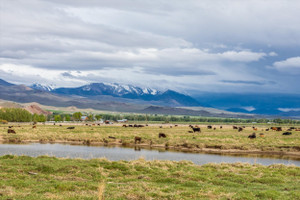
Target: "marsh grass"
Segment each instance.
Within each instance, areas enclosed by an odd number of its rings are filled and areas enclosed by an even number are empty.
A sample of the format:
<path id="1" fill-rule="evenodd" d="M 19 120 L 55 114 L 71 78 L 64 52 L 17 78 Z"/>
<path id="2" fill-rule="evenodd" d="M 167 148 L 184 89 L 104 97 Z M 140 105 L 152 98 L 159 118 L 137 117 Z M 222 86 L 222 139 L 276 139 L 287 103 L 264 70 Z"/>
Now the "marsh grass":
<path id="1" fill-rule="evenodd" d="M 220 129 L 216 124 L 217 130 L 206 129 L 206 125 L 200 125 L 202 133 L 188 133 L 191 129 L 186 125 L 180 125 L 177 127 L 170 128 L 170 125 L 163 125 L 163 128 L 159 128 L 160 125 L 151 125 L 147 127 L 139 128 L 133 128 L 129 127 L 125 128 L 119 125 L 99 126 L 87 126 L 79 125 L 73 130 L 66 129 L 68 125 L 59 126 L 47 125 L 38 125 L 36 129 L 32 129 L 32 126 L 26 125 L 21 125 L 21 127 L 14 127 L 17 133 L 18 134 L 7 134 L 7 126 L 0 126 L 0 135 L 5 141 L 16 142 L 28 141 L 51 142 L 63 141 L 68 142 L 76 142 L 84 144 L 103 143 L 132 144 L 134 143 L 134 137 L 137 136 L 142 137 L 142 143 L 148 145 L 158 145 L 170 147 L 187 148 L 209 148 L 226 150 L 230 149 L 245 150 L 274 151 L 283 151 L 300 152 L 300 132 L 292 131 L 292 135 L 283 137 L 282 132 L 270 131 L 264 131 L 269 126 L 262 126 L 258 127 L 258 131 L 253 131 L 250 124 L 243 132 L 237 132 L 237 130 L 233 130 L 231 125 L 223 125 L 223 129 Z M 255 139 L 249 139 L 248 135 L 254 132 L 259 136 Z M 168 138 L 158 138 L 158 133 L 162 132 L 166 134 Z M 258 133 L 264 133 L 264 137 L 260 137 Z M 115 137 L 116 139 L 109 138 L 109 136 Z M 284 126 L 284 130 L 288 129 Z"/>
<path id="2" fill-rule="evenodd" d="M 244 164 L 240 163 L 228 164 L 209 164 L 198 166 L 186 161 L 177 162 L 169 161 L 146 161 L 142 158 L 134 161 L 111 161 L 104 159 L 94 159 L 90 160 L 74 159 L 61 159 L 43 156 L 36 158 L 24 156 L 16 156 L 9 155 L 0 157 L 0 199 L 104 199 L 108 200 L 115 199 L 214 199 L 300 199 L 300 168 L 295 166 L 275 165 L 268 166 Z"/>

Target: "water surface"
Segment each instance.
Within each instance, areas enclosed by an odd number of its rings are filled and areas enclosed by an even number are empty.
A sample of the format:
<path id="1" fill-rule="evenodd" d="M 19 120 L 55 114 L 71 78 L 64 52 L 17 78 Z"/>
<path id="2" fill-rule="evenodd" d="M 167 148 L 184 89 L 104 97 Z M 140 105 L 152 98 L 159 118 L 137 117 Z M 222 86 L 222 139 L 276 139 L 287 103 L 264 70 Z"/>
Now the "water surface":
<path id="1" fill-rule="evenodd" d="M 283 164 L 287 165 L 292 164 L 300 167 L 300 160 L 295 160 L 283 158 L 270 158 L 262 157 L 258 155 L 244 156 L 223 155 L 199 153 L 189 153 L 165 151 L 142 149 L 126 148 L 122 147 L 92 146 L 73 145 L 65 144 L 48 144 L 32 143 L 30 144 L 0 144 L 0 155 L 12 154 L 15 155 L 26 155 L 34 157 L 44 155 L 68 158 L 84 158 L 82 159 L 101 158 L 105 157 L 110 160 L 116 161 L 121 160 L 135 160 L 141 157 L 145 158 L 147 160 L 169 160 L 176 161 L 187 160 L 200 165 L 210 163 L 231 163 L 240 162 L 254 164 L 270 165 L 273 164 Z"/>

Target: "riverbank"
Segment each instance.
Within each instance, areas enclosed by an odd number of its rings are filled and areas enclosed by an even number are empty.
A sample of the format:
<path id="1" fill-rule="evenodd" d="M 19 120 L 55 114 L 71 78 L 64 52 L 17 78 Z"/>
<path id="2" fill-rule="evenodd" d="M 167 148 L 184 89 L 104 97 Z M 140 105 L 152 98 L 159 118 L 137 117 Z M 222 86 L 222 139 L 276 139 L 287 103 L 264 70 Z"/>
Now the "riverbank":
<path id="1" fill-rule="evenodd" d="M 100 195 L 108 199 L 300 199 L 300 168 L 293 166 L 275 165 L 267 166 L 244 164 L 239 163 L 231 164 L 210 164 L 199 166 L 195 165 L 190 162 L 154 161 L 147 161 L 140 159 L 133 161 L 111 161 L 104 159 L 80 160 L 82 159 L 60 159 L 52 157 L 41 157 L 35 158 L 24 156 L 13 156 L 9 155 L 0 157 L 0 198 L 7 199 L 50 199 L 98 199 Z"/>
<path id="2" fill-rule="evenodd" d="M 210 129 L 203 125 L 200 125 L 201 133 L 190 133 L 191 129 L 186 125 L 179 125 L 175 127 L 174 125 L 152 125 L 139 128 L 127 127 L 126 128 L 119 125 L 107 125 L 95 126 L 75 125 L 73 129 L 67 129 L 68 125 L 39 125 L 35 128 L 29 125 L 14 125 L 13 129 L 16 131 L 16 134 L 7 134 L 7 126 L 0 127 L 0 143 L 2 137 L 2 142 L 19 143 L 30 143 L 34 142 L 45 143 L 60 143 L 71 144 L 94 145 L 119 145 L 132 147 L 155 148 L 166 149 L 187 152 L 197 152 L 225 154 L 250 154 L 273 155 L 287 156 L 300 158 L 300 132 L 292 131 L 292 135 L 286 136 L 281 132 L 273 131 L 265 131 L 265 126 L 258 127 L 259 131 L 253 131 L 252 127 L 247 127 L 241 132 L 232 129 L 232 126 L 227 125 L 222 127 L 216 126 L 216 130 Z M 257 138 L 249 140 L 248 135 L 254 132 L 257 132 Z M 158 138 L 159 133 L 164 133 L 166 137 Z M 135 142 L 135 137 L 140 137 L 141 141 Z"/>

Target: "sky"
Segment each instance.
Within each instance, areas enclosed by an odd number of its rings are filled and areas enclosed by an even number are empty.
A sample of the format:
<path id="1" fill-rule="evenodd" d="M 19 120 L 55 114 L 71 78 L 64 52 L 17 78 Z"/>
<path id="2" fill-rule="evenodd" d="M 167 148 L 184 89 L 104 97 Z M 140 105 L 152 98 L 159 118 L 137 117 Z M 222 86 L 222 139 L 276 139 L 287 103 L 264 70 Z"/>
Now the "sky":
<path id="1" fill-rule="evenodd" d="M 0 0 L 0 78 L 13 83 L 30 85 L 34 82 L 45 84 L 53 84 L 57 87 L 73 87 L 96 82 L 130 84 L 142 87 L 149 87 L 162 90 L 171 89 L 189 94 L 195 94 L 203 92 L 260 93 L 300 93 L 300 27 L 299 23 L 300 15 L 300 0 L 253 0 L 249 1 L 231 0 L 171 0 L 64 0 Z"/>

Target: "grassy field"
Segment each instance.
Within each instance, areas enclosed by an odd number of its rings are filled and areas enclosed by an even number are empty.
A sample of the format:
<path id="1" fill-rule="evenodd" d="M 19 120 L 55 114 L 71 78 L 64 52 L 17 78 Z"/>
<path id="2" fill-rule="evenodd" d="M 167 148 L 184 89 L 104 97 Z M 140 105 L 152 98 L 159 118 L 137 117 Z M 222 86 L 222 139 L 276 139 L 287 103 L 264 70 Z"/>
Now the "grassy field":
<path id="1" fill-rule="evenodd" d="M 153 161 L 146 161 L 142 159 L 134 161 L 120 161 L 114 162 L 103 159 L 84 160 L 78 159 L 61 159 L 50 157 L 44 157 L 33 158 L 25 156 L 16 156 L 9 155 L 0 157 L 0 199 L 108 199 L 133 199 L 131 200 L 139 199 L 143 200 L 152 199 L 241 199 L 300 199 L 300 168 L 293 166 L 275 165 L 267 166 L 244 164 L 239 163 L 231 164 L 208 164 L 200 166 L 195 165 L 189 162 Z"/>
<path id="2" fill-rule="evenodd" d="M 215 125 L 216 130 L 211 129 L 207 129 L 206 125 L 200 125 L 202 133 L 188 133 L 192 130 L 186 125 L 179 125 L 176 127 L 164 124 L 162 125 L 152 124 L 148 126 L 140 128 L 126 127 L 121 127 L 121 125 L 107 125 L 95 126 L 75 125 L 75 129 L 67 129 L 70 125 L 37 125 L 37 128 L 34 128 L 30 125 L 22 125 L 14 124 L 13 128 L 17 134 L 7 134 L 8 125 L 2 125 L 0 128 L 0 140 L 8 142 L 37 141 L 35 142 L 74 142 L 82 144 L 97 144 L 101 143 L 126 145 L 133 144 L 135 136 L 142 137 L 141 145 L 150 146 L 158 146 L 172 148 L 198 150 L 208 149 L 227 150 L 250 151 L 261 151 L 263 152 L 270 151 L 289 152 L 300 153 L 300 131 L 292 131 L 292 135 L 286 136 L 281 134 L 285 131 L 278 132 L 276 131 L 264 131 L 268 127 L 264 125 L 257 126 L 258 130 L 254 131 L 249 124 L 242 133 L 232 129 L 232 125 L 223 125 L 223 129 L 219 129 L 219 125 Z M 248 135 L 253 133 L 256 132 L 258 138 L 249 140 Z M 167 137 L 162 139 L 158 137 L 158 133 L 165 133 Z M 260 137 L 259 133 L 263 133 L 264 137 Z M 287 126 L 282 128 L 286 130 Z M 115 138 L 117 139 L 110 138 L 110 136 Z"/>

